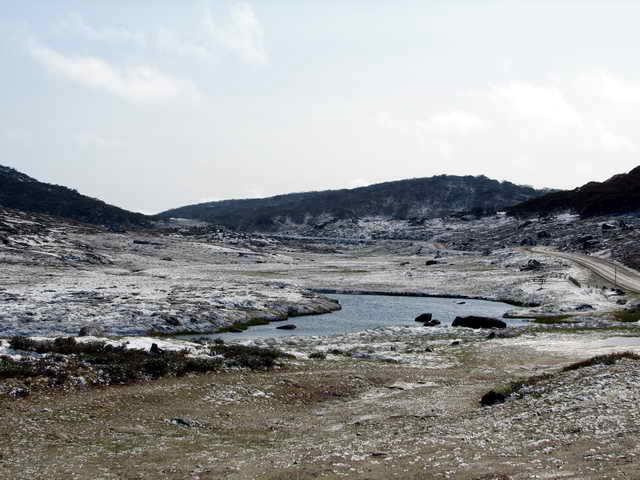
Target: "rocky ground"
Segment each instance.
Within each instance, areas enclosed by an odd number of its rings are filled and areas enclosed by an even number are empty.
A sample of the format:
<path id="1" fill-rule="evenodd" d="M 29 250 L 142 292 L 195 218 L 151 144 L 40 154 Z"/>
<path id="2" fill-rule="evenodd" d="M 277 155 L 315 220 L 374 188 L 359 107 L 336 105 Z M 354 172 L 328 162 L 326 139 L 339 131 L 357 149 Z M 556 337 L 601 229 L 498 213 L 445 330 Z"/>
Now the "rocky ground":
<path id="1" fill-rule="evenodd" d="M 589 253 L 603 256 L 625 250 L 637 231 L 632 219 L 618 224 L 612 219 L 584 222 L 569 216 L 522 225 L 511 219 L 425 221 L 412 226 L 415 238 L 381 238 L 363 231 L 336 238 L 236 234 L 207 226 L 171 224 L 159 231 L 113 232 L 0 209 L 0 339 L 0 356 L 17 361 L 26 356 L 63 365 L 70 360 L 58 354 L 26 353 L 10 346 L 7 338 L 16 335 L 43 337 L 84 334 L 84 341 L 102 340 L 149 352 L 152 342 L 163 351 L 184 351 L 185 358 L 219 358 L 208 346 L 147 335 L 214 332 L 220 328 L 340 308 L 319 291 L 375 291 L 500 299 L 514 304 L 511 316 L 542 317 L 542 322 L 496 332 L 446 327 L 392 327 L 333 337 L 299 337 L 246 341 L 247 347 L 274 348 L 292 355 L 265 372 L 229 362 L 206 373 L 171 374 L 115 387 L 100 387 L 100 371 L 84 362 L 71 378 L 58 374 L 41 387 L 8 379 L 0 380 L 0 478 L 227 478 L 231 479 L 328 478 L 497 478 L 637 478 L 640 363 L 632 358 L 563 372 L 572 362 L 611 352 L 640 351 L 637 299 L 566 259 L 528 249 L 535 243 L 576 252 L 586 252 L 571 239 L 585 231 L 599 234 Z M 549 376 L 499 404 L 482 408 L 479 401 L 486 392 L 541 373 Z"/>
<path id="2" fill-rule="evenodd" d="M 2 399 L 0 475 L 5 478 L 197 478 L 201 479 L 422 478 L 502 479 L 557 478 L 589 479 L 638 477 L 638 436 L 640 361 L 623 359 L 612 365 L 596 365 L 562 373 L 561 368 L 589 356 L 609 352 L 616 348 L 607 333 L 530 332 L 520 337 L 488 340 L 476 333 L 457 344 L 442 336 L 412 335 L 407 331 L 360 338 L 373 351 L 406 353 L 406 358 L 363 357 L 329 354 L 326 360 L 309 360 L 302 354 L 270 372 L 232 371 L 167 379 L 108 389 L 77 389 L 63 394 L 55 389 L 20 400 Z M 498 405 L 483 408 L 478 401 L 489 389 L 542 372 L 550 375 L 534 387 Z M 626 350 L 640 351 L 640 338 L 636 333 L 616 334 Z M 335 341 L 337 346 L 355 343 L 353 338 Z M 296 344 L 290 351 L 316 346 Z M 577 347 L 587 341 L 589 352 Z"/>

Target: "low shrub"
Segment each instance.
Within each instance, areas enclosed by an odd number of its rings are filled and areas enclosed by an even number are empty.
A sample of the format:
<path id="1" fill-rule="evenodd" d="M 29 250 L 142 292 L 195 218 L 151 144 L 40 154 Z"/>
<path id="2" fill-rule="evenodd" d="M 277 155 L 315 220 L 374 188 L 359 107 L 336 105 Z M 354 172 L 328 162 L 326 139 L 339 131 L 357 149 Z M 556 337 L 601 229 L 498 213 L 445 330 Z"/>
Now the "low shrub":
<path id="1" fill-rule="evenodd" d="M 640 355 L 630 352 L 618 352 L 618 353 L 596 356 L 589 359 L 574 363 L 563 368 L 563 372 L 576 370 L 587 367 L 597 365 L 612 365 L 622 359 L 640 360 Z"/>

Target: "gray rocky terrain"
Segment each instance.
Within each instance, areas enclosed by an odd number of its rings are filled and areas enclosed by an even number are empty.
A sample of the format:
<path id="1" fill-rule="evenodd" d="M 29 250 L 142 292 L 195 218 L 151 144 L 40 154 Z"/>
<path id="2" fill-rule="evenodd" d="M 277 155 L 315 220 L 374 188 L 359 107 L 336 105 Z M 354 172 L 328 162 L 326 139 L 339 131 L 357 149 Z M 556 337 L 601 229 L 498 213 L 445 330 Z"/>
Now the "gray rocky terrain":
<path id="1" fill-rule="evenodd" d="M 631 355 L 614 362 L 565 371 L 571 363 L 618 352 L 640 352 L 640 316 L 634 289 L 620 290 L 610 279 L 611 268 L 634 267 L 635 218 L 580 219 L 567 215 L 525 222 L 501 215 L 479 219 L 454 218 L 430 220 L 415 225 L 371 219 L 313 236 L 297 229 L 276 235 L 234 233 L 219 227 L 183 221 L 164 222 L 155 229 L 115 232 L 50 217 L 0 209 L 0 366 L 6 369 L 23 360 L 45 377 L 0 378 L 0 405 L 8 413 L 0 428 L 0 476 L 7 478 L 301 478 L 450 478 L 489 479 L 562 478 L 633 478 L 637 476 L 638 362 Z M 238 340 L 220 354 L 213 343 L 188 341 L 173 335 L 189 333 L 191 337 L 304 314 L 328 312 L 340 308 L 328 292 L 434 295 L 500 300 L 514 305 L 506 316 L 530 320 L 498 331 L 416 325 L 381 328 L 328 337 L 287 337 Z M 141 356 L 148 370 L 172 351 L 189 372 L 102 389 L 90 388 L 110 384 L 90 348 L 104 355 Z M 81 355 L 29 350 L 28 340 L 11 340 L 16 334 L 37 339 L 83 335 L 70 347 L 64 342 L 47 347 L 90 352 Z M 284 352 L 263 371 L 234 344 L 258 355 Z M 489 390 L 505 391 L 505 402 L 483 407 L 479 401 Z M 106 341 L 112 350 L 89 345 Z M 591 235 L 590 241 L 576 242 L 574 238 Z M 228 352 L 240 355 L 239 360 L 227 359 Z M 600 274 L 591 260 L 604 264 Z M 627 270 L 633 283 L 638 273 Z"/>

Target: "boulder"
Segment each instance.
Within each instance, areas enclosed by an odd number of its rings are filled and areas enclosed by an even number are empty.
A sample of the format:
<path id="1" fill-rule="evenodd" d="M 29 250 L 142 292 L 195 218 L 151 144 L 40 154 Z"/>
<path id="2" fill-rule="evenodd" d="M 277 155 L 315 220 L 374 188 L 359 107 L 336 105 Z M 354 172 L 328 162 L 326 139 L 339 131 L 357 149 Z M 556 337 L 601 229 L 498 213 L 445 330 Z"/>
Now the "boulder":
<path id="1" fill-rule="evenodd" d="M 433 327 L 441 324 L 441 322 L 440 321 L 436 319 L 432 319 L 423 323 L 424 326 L 427 327 Z"/>
<path id="2" fill-rule="evenodd" d="M 292 330 L 297 328 L 296 325 L 290 324 L 285 324 L 287 325 L 283 325 L 276 327 L 276 329 L 283 330 Z"/>
<path id="3" fill-rule="evenodd" d="M 580 304 L 574 309 L 577 311 L 589 311 L 594 310 L 594 307 L 592 305 L 586 304 Z"/>
<path id="4" fill-rule="evenodd" d="M 535 259 L 529 259 L 526 265 L 522 266 L 520 269 L 522 271 L 533 271 L 540 270 L 543 266 L 543 264 L 539 261 Z"/>
<path id="5" fill-rule="evenodd" d="M 79 331 L 78 336 L 90 336 L 101 337 L 105 335 L 105 332 L 103 328 L 97 325 L 88 325 L 82 327 Z"/>
<path id="6" fill-rule="evenodd" d="M 432 320 L 432 314 L 430 313 L 423 313 L 418 316 L 415 319 L 416 322 L 428 322 Z"/>
<path id="7" fill-rule="evenodd" d="M 489 406 L 500 403 L 505 403 L 507 396 L 502 393 L 492 390 L 483 395 L 480 401 L 482 406 Z"/>
<path id="8" fill-rule="evenodd" d="M 431 266 L 439 264 L 439 262 L 435 260 L 427 260 L 425 263 L 426 266 Z"/>
<path id="9" fill-rule="evenodd" d="M 468 316 L 466 317 L 456 317 L 452 324 L 453 327 L 464 327 L 476 329 L 481 329 L 498 328 L 502 329 L 506 328 L 506 322 L 496 319 L 487 317 L 473 316 Z"/>

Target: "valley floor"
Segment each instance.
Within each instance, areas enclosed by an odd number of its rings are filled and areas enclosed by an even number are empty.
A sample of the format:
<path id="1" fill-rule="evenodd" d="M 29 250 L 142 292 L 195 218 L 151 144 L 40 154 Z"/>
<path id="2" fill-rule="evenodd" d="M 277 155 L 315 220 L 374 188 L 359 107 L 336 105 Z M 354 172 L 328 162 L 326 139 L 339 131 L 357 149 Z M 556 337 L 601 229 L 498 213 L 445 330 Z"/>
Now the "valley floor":
<path id="1" fill-rule="evenodd" d="M 0 393 L 0 478 L 190 478 L 195 479 L 428 478 L 497 479 L 560 478 L 589 479 L 638 477 L 638 426 L 640 418 L 640 362 L 632 358 L 566 371 L 562 367 L 594 356 L 624 351 L 640 352 L 640 329 L 636 321 L 623 322 L 616 312 L 636 299 L 611 289 L 614 285 L 566 257 L 507 244 L 488 251 L 458 248 L 451 232 L 425 240 L 336 240 L 234 235 L 222 232 L 106 233 L 72 225 L 51 225 L 47 219 L 2 212 L 0 223 L 13 229 L 0 243 L 0 336 L 52 337 L 85 334 L 103 338 L 137 335 L 142 346 L 156 340 L 163 348 L 180 348 L 181 342 L 165 336 L 162 342 L 146 336 L 185 333 L 207 333 L 256 320 L 277 320 L 292 315 L 330 311 L 338 307 L 318 290 L 374 291 L 488 298 L 514 303 L 512 316 L 545 317 L 551 322 L 510 329 L 489 340 L 486 332 L 444 327 L 392 327 L 336 337 L 304 337 L 244 343 L 278 348 L 294 355 L 269 372 L 234 369 L 106 388 L 70 387 L 36 390 L 21 400 Z M 550 374 L 496 405 L 482 407 L 479 400 L 490 390 L 539 374 Z M 20 356 L 3 341 L 0 354 Z M 327 352 L 326 360 L 311 360 L 309 354 Z"/>

